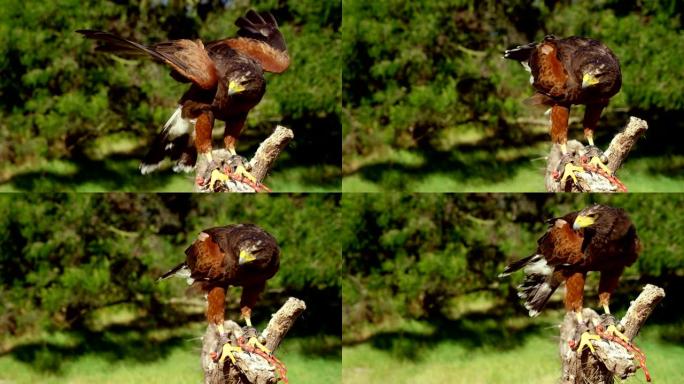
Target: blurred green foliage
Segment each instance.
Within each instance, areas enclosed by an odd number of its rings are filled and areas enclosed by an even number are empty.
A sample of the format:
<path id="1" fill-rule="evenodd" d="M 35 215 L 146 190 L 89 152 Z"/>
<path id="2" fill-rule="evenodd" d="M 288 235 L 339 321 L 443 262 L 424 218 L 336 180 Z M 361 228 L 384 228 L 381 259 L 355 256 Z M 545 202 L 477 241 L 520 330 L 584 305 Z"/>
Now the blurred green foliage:
<path id="1" fill-rule="evenodd" d="M 307 302 L 307 314 L 292 331 L 299 334 L 326 333 L 340 336 L 340 295 L 339 276 L 341 264 L 337 234 L 340 228 L 339 201 L 336 195 L 226 196 L 155 194 L 38 194 L 0 197 L 0 340 L 42 330 L 92 330 L 103 325 L 97 319 L 108 314 L 108 321 L 121 315 L 121 309 L 145 328 L 203 319 L 203 309 L 192 311 L 184 307 L 183 300 L 175 303 L 171 298 L 182 299 L 188 286 L 181 278 L 155 283 L 160 275 L 184 260 L 184 251 L 202 229 L 239 222 L 256 223 L 274 235 L 283 251 L 280 270 L 270 282 L 255 310 L 255 321 L 267 320 L 271 312 L 279 308 L 289 296 L 299 297 Z M 228 319 L 238 320 L 239 287 L 228 290 Z M 187 293 L 202 304 L 202 295 Z"/>
<path id="2" fill-rule="evenodd" d="M 138 161 L 146 152 L 147 146 L 171 114 L 187 85 L 177 83 L 168 75 L 169 69 L 150 60 L 125 60 L 94 51 L 95 42 L 84 39 L 75 30 L 84 28 L 105 30 L 142 43 L 150 43 L 182 38 L 213 40 L 233 36 L 237 29 L 233 22 L 249 8 L 271 11 L 276 17 L 287 42 L 292 60 L 291 68 L 282 75 L 267 74 L 267 92 L 261 103 L 250 114 L 238 150 L 249 158 L 259 143 L 279 124 L 292 127 L 296 137 L 278 161 L 273 173 L 285 173 L 288 177 L 275 180 L 274 190 L 339 190 L 340 140 L 340 43 L 341 5 L 339 1 L 177 1 L 90 1 L 64 0 L 47 2 L 3 0 L 0 9 L 0 132 L 0 162 L 0 180 L 20 190 L 168 190 L 165 186 L 173 183 L 170 169 L 146 177 L 157 178 L 150 182 L 136 171 Z M 114 181 L 114 185 L 99 180 L 103 185 L 87 185 L 88 179 L 98 180 L 98 173 Z M 188 178 L 186 191 L 193 186 Z M 70 168 L 57 161 L 68 162 Z"/>
<path id="3" fill-rule="evenodd" d="M 681 287 L 684 279 L 684 228 L 679 211 L 684 202 L 684 196 L 669 194 L 622 195 L 478 194 L 387 194 L 383 195 L 344 195 L 341 204 L 344 213 L 341 236 L 345 276 L 342 284 L 343 298 L 343 335 L 348 341 L 362 336 L 369 324 L 377 327 L 385 324 L 415 320 L 452 321 L 464 315 L 463 305 L 475 306 L 486 319 L 505 319 L 516 313 L 526 317 L 526 312 L 516 295 L 515 286 L 523 279 L 520 273 L 502 281 L 496 277 L 508 262 L 530 255 L 536 250 L 536 239 L 546 231 L 546 220 L 598 202 L 624 208 L 635 224 L 643 245 L 643 251 L 636 264 L 627 269 L 614 300 L 614 309 L 625 308 L 644 283 L 654 283 L 664 288 L 668 296 L 653 317 L 665 322 L 684 321 L 684 314 L 677 305 L 684 295 Z M 591 272 L 584 305 L 591 307 L 597 306 L 596 274 Z"/>
<path id="4" fill-rule="evenodd" d="M 343 142 L 345 191 L 388 189 L 455 191 L 492 190 L 492 184 L 498 183 L 496 191 L 543 190 L 542 171 L 538 171 L 538 188 L 533 189 L 516 175 L 523 172 L 529 180 L 530 168 L 543 168 L 529 161 L 549 153 L 548 120 L 540 110 L 523 105 L 523 101 L 534 93 L 528 82 L 529 75 L 517 62 L 501 59 L 505 49 L 541 39 L 548 34 L 560 36 L 581 35 L 601 40 L 620 57 L 623 76 L 622 90 L 611 102 L 604 114 L 597 135 L 597 144 L 605 146 L 616 131 L 625 126 L 630 114 L 649 121 L 649 132 L 630 156 L 623 174 L 657 175 L 679 180 L 679 190 L 684 190 L 681 177 L 684 158 L 680 142 L 684 125 L 684 94 L 680 85 L 684 82 L 684 63 L 678 57 L 684 48 L 683 3 L 675 0 L 650 1 L 513 1 L 436 0 L 371 2 L 350 0 L 343 3 L 342 56 L 345 64 L 343 71 Z M 574 107 L 569 138 L 582 138 L 581 119 L 584 107 Z M 666 182 L 652 185 L 651 191 L 670 189 Z"/>

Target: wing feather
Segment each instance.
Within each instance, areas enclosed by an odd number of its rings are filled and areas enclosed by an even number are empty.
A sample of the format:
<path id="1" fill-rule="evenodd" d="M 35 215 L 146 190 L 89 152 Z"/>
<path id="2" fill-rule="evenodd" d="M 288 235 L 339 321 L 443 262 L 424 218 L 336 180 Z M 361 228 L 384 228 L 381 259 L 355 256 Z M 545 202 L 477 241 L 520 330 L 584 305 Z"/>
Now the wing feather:
<path id="1" fill-rule="evenodd" d="M 207 44 L 207 50 L 218 52 L 221 46 L 228 46 L 232 49 L 257 61 L 265 71 L 276 73 L 282 73 L 290 66 L 290 58 L 287 49 L 284 37 L 279 29 L 275 17 L 269 12 L 258 13 L 251 10 L 244 15 L 236 20 L 235 25 L 239 27 L 237 38 L 232 38 L 214 41 Z"/>
<path id="2" fill-rule="evenodd" d="M 122 56 L 140 56 L 146 54 L 159 61 L 163 62 L 172 67 L 177 74 L 191 81 L 204 89 L 211 89 L 215 87 L 218 81 L 218 74 L 215 66 L 201 42 L 183 39 L 156 44 L 149 47 L 106 32 L 93 30 L 76 30 L 87 38 L 101 41 L 106 44 L 97 50 L 115 53 Z"/>

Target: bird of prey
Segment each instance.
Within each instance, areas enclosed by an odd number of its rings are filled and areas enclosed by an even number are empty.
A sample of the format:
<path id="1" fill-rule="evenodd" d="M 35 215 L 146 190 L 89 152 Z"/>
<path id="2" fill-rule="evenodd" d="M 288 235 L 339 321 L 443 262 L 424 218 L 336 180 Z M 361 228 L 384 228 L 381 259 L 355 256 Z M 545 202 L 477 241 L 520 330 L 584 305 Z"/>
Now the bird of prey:
<path id="1" fill-rule="evenodd" d="M 190 83 L 190 87 L 179 100 L 179 105 L 156 138 L 140 166 L 141 173 L 145 174 L 155 170 L 166 156 L 177 161 L 174 170 L 187 172 L 194 169 L 198 153 L 206 158 L 212 167 L 212 131 L 215 119 L 225 121 L 223 140 L 225 147 L 231 155 L 236 156 L 235 144 L 243 128 L 249 111 L 259 103 L 266 90 L 264 72 L 283 73 L 289 66 L 290 60 L 284 38 L 273 15 L 267 12 L 261 14 L 251 10 L 234 23 L 239 27 L 237 37 L 208 42 L 180 39 L 146 46 L 106 32 L 91 30 L 77 30 L 86 37 L 104 42 L 97 50 L 112 52 L 122 57 L 147 56 L 170 67 L 172 77 L 179 82 Z M 236 173 L 256 182 L 253 176 L 240 166 Z M 226 179 L 217 171 L 212 174 L 211 187 L 215 178 Z"/>
<path id="2" fill-rule="evenodd" d="M 499 277 L 503 277 L 523 268 L 525 276 L 524 282 L 518 288 L 518 295 L 524 300 L 530 316 L 537 316 L 556 289 L 565 281 L 566 289 L 564 302 L 566 311 L 572 311 L 576 314 L 579 324 L 583 323 L 581 313 L 583 306 L 584 287 L 586 275 L 590 271 L 600 271 L 599 294 L 599 302 L 606 314 L 610 314 L 609 303 L 611 295 L 617 287 L 619 279 L 625 268 L 635 262 L 641 249 L 640 242 L 634 225 L 624 210 L 604 205 L 594 205 L 577 212 L 572 212 L 564 216 L 548 220 L 549 226 L 545 234 L 539 239 L 536 252 L 532 255 L 509 264 Z M 579 352 L 585 344 L 592 348 L 588 341 L 597 335 L 582 334 Z M 611 326 L 608 331 L 626 339 L 615 327 Z"/>
<path id="3" fill-rule="evenodd" d="M 619 60 L 609 48 L 599 41 L 582 37 L 558 38 L 549 34 L 540 43 L 534 42 L 505 51 L 504 58 L 519 61 L 531 74 L 531 83 L 536 92 L 530 99 L 531 104 L 547 106 L 551 108 L 551 136 L 554 143 L 559 144 L 563 155 L 568 155 L 567 144 L 568 121 L 571 104 L 582 104 L 586 106 L 583 122 L 585 137 L 595 153 L 601 153 L 594 145 L 593 135 L 603 110 L 607 105 L 610 98 L 620 91 L 622 81 Z M 562 179 L 563 185 L 569 175 L 576 181 L 574 173 L 584 169 L 567 162 Z M 597 155 L 592 157 L 590 164 L 598 167 L 610 174 L 612 173 Z"/>
<path id="4" fill-rule="evenodd" d="M 264 230 L 253 224 L 238 224 L 206 229 L 199 233 L 196 241 L 185 250 L 186 260 L 161 276 L 158 281 L 174 276 L 188 278 L 188 283 L 206 293 L 208 302 L 206 315 L 209 323 L 214 325 L 223 339 L 227 339 L 225 335 L 224 324 L 226 289 L 230 286 L 243 286 L 240 304 L 241 314 L 248 327 L 252 327 L 251 316 L 252 310 L 268 279 L 274 276 L 279 269 L 280 251 L 275 238 Z M 235 363 L 233 352 L 241 349 L 226 342 L 219 357 L 222 364 L 228 356 Z M 271 353 L 253 337 L 247 343 Z"/>

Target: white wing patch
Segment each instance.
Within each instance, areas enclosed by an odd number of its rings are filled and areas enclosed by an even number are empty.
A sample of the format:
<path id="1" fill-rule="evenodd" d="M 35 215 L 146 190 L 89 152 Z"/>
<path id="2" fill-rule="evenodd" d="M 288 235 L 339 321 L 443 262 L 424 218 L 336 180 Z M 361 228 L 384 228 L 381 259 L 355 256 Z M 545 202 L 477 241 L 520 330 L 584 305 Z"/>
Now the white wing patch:
<path id="1" fill-rule="evenodd" d="M 166 123 L 164 126 L 163 131 L 165 131 L 169 137 L 169 139 L 172 139 L 187 133 L 192 129 L 192 122 L 190 119 L 186 119 L 182 118 L 182 106 L 179 105 L 168 121 Z"/>
<path id="2" fill-rule="evenodd" d="M 552 275 L 554 268 L 548 265 L 546 261 L 543 257 L 543 255 L 536 255 L 540 257 L 534 259 L 534 261 L 527 265 L 524 269 L 525 274 L 536 274 L 546 276 Z"/>

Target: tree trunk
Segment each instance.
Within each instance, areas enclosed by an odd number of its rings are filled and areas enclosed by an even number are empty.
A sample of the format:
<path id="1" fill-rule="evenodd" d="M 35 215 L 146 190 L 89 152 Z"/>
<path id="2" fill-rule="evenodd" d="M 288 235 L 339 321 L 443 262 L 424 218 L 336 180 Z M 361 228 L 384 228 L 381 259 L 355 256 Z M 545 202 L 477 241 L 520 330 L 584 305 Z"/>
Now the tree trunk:
<path id="1" fill-rule="evenodd" d="M 227 358 L 223 366 L 212 358 L 212 352 L 218 352 L 222 346 L 219 341 L 219 335 L 217 329 L 211 324 L 204 334 L 201 356 L 201 362 L 205 377 L 205 384 L 274 384 L 278 381 L 275 367 L 260 355 L 244 351 L 234 353 L 236 364 L 232 364 Z M 289 298 L 285 304 L 273 315 L 267 326 L 257 338 L 274 354 L 283 339 L 296 320 L 306 308 L 305 303 L 301 300 L 294 298 Z M 224 328 L 232 344 L 237 346 L 237 338 L 243 335 L 244 329 L 231 320 L 224 323 Z"/>
<path id="2" fill-rule="evenodd" d="M 561 384 L 578 384 L 591 383 L 604 384 L 613 383 L 616 376 L 624 380 L 628 377 L 634 375 L 640 364 L 634 362 L 640 358 L 619 343 L 604 339 L 591 341 L 596 351 L 593 355 L 586 347 L 579 357 L 576 350 L 570 343 L 577 343 L 582 332 L 588 329 L 589 333 L 596 334 L 596 325 L 602 325 L 605 330 L 613 318 L 609 316 L 600 316 L 591 309 L 585 308 L 582 313 L 585 324 L 578 324 L 575 314 L 571 312 L 567 313 L 560 331 L 560 354 L 562 362 Z M 664 290 L 651 284 L 645 286 L 638 298 L 632 303 L 626 314 L 619 323 L 618 328 L 624 328 L 623 332 L 631 342 L 656 306 L 665 295 Z"/>
<path id="3" fill-rule="evenodd" d="M 272 134 L 262 142 L 249 162 L 243 161 L 244 165 L 256 179 L 259 184 L 261 184 L 274 164 L 277 158 L 287 145 L 294 137 L 293 131 L 291 129 L 278 125 Z M 208 182 L 212 171 L 217 168 L 222 171 L 228 164 L 231 157 L 226 149 L 218 149 L 212 151 L 213 162 L 211 168 L 202 155 L 197 158 L 196 177 L 200 177 Z M 212 191 L 210 190 L 209 185 L 198 186 L 195 182 L 195 192 L 258 192 L 263 190 L 247 182 L 232 179 L 227 181 L 217 182 L 218 186 Z"/>
<path id="4" fill-rule="evenodd" d="M 562 176 L 564 164 L 569 160 L 578 166 L 582 164 L 582 160 L 587 154 L 586 147 L 576 140 L 572 140 L 567 143 L 570 159 L 563 158 L 559 146 L 554 144 L 547 159 L 547 164 L 545 176 L 545 183 L 547 192 L 623 192 L 621 183 L 601 173 L 585 171 L 576 173 L 579 182 L 575 185 L 571 178 L 567 179 L 565 185 L 561 185 L 560 176 Z M 646 121 L 632 116 L 626 128 L 614 137 L 604 155 L 608 168 L 613 176 L 625 160 L 629 152 L 636 142 L 649 129 Z"/>

